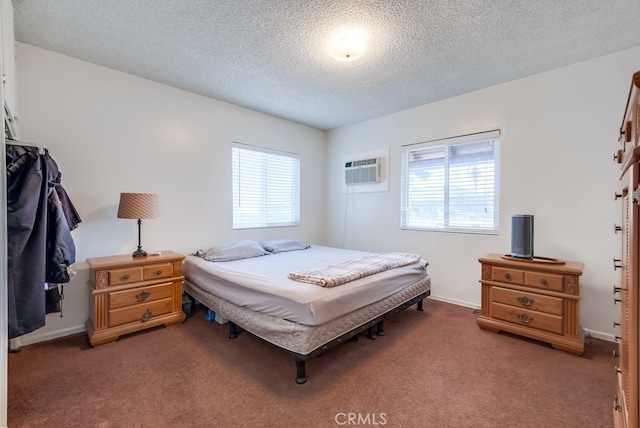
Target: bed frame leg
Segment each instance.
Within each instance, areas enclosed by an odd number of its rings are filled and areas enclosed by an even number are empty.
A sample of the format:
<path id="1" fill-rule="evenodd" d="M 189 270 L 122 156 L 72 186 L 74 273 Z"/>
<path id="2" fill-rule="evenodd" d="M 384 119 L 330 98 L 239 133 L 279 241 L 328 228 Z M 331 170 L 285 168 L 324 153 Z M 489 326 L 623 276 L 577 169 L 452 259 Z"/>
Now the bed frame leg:
<path id="1" fill-rule="evenodd" d="M 383 336 L 385 335 L 384 331 L 384 327 L 382 319 L 376 326 L 377 334 L 379 336 Z"/>
<path id="2" fill-rule="evenodd" d="M 423 306 L 423 300 L 421 300 L 417 302 L 417 310 L 420 311 L 424 311 Z"/>
<path id="3" fill-rule="evenodd" d="M 228 322 L 229 326 L 229 337 L 230 339 L 234 339 L 238 337 L 238 328 L 236 324 L 230 321 Z"/>
<path id="4" fill-rule="evenodd" d="M 372 326 L 368 328 L 367 333 L 367 337 L 371 340 L 375 340 L 377 336 L 376 335 L 374 328 L 374 326 Z"/>
<path id="5" fill-rule="evenodd" d="M 307 379 L 306 378 L 306 361 L 298 357 L 295 357 L 296 367 L 297 372 L 296 381 L 297 384 L 302 384 L 306 383 Z"/>

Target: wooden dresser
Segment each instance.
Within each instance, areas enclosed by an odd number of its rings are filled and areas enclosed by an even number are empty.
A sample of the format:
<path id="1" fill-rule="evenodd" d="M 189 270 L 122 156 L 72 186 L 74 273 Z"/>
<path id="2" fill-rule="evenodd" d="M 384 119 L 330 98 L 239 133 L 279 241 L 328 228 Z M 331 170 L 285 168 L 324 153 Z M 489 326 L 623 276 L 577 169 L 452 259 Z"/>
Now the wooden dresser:
<path id="1" fill-rule="evenodd" d="M 579 324 L 579 303 L 580 299 L 579 278 L 582 274 L 583 264 L 578 262 L 553 263 L 517 260 L 497 254 L 491 254 L 479 259 L 482 267 L 481 292 L 481 313 L 476 322 L 482 328 L 494 331 L 504 331 L 550 343 L 554 348 L 580 355 L 584 350 L 584 333 Z"/>
<path id="2" fill-rule="evenodd" d="M 166 326 L 182 323 L 186 317 L 182 309 L 182 263 L 184 256 L 172 251 L 162 251 L 160 255 L 134 258 L 130 255 L 120 255 L 86 259 L 90 269 L 90 278 L 88 282 L 91 292 L 89 318 L 86 324 L 86 329 L 91 345 L 95 346 L 116 340 L 122 335 L 164 324 Z"/>
<path id="3" fill-rule="evenodd" d="M 640 326 L 638 310 L 640 305 L 639 278 L 640 255 L 639 251 L 640 229 L 640 217 L 638 207 L 640 196 L 640 70 L 633 75 L 619 135 L 618 149 L 613 158 L 621 165 L 620 182 L 620 189 L 614 197 L 622 203 L 622 215 L 621 224 L 615 226 L 615 233 L 621 232 L 622 240 L 621 258 L 613 257 L 614 269 L 619 269 L 621 273 L 621 281 L 619 286 L 613 285 L 614 302 L 619 308 L 619 319 L 613 323 L 620 330 L 616 337 L 618 345 L 616 373 L 617 379 L 617 394 L 614 401 L 614 424 L 616 428 L 620 427 L 639 428 L 640 401 L 639 386 L 639 371 L 640 361 L 639 342 Z"/>

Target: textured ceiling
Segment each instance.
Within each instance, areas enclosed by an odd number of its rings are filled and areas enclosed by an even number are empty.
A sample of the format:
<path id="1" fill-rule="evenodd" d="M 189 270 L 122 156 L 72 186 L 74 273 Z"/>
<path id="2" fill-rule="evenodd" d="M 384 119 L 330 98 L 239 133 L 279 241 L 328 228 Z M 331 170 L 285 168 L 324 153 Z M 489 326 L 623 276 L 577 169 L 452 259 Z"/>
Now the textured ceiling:
<path id="1" fill-rule="evenodd" d="M 19 41 L 210 97 L 318 128 L 329 129 L 358 122 L 640 45 L 640 0 L 268 0 L 13 0 L 16 36 Z M 327 54 L 327 40 L 334 27 L 355 23 L 369 32 L 369 48 L 360 59 L 348 62 L 338 61 Z"/>

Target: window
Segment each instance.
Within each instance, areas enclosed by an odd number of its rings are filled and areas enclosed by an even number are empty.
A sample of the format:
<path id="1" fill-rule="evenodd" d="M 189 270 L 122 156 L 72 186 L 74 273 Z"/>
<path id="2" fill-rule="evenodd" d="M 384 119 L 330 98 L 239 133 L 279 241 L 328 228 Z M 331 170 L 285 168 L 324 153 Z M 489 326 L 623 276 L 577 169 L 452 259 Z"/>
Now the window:
<path id="1" fill-rule="evenodd" d="M 499 130 L 406 146 L 406 150 L 402 152 L 401 185 L 401 229 L 407 229 L 496 234 L 499 228 Z"/>
<path id="2" fill-rule="evenodd" d="M 300 221 L 299 199 L 300 161 L 298 154 L 287 153 L 233 142 L 232 149 L 233 197 L 233 228 L 238 229 L 268 227 L 298 226 Z"/>

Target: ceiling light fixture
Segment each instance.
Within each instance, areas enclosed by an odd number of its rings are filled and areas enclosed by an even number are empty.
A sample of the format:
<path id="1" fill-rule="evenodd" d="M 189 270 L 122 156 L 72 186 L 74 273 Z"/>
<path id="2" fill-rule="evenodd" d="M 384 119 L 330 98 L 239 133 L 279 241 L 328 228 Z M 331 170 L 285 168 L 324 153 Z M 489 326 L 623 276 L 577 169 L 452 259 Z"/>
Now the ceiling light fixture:
<path id="1" fill-rule="evenodd" d="M 328 49 L 331 56 L 336 59 L 342 61 L 352 61 L 358 59 L 367 51 L 368 45 L 368 35 L 366 31 L 361 28 L 353 26 L 345 26 L 337 29 L 329 36 Z"/>

